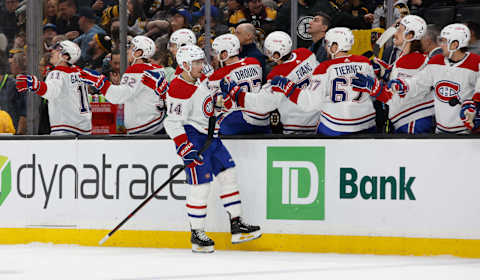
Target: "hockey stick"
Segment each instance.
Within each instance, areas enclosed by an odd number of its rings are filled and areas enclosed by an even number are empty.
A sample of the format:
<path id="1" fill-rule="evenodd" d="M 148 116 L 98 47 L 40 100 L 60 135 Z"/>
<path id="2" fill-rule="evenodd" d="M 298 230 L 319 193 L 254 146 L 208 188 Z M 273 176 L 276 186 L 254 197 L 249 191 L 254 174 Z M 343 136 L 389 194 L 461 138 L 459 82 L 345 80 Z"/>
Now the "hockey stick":
<path id="1" fill-rule="evenodd" d="M 148 197 L 139 205 L 125 218 L 98 243 L 101 245 L 104 243 L 119 229 L 154 197 L 158 193 L 183 171 L 188 167 L 185 165 L 173 174 L 159 187 Z M 209 118 L 208 133 L 207 139 L 203 146 L 199 151 L 199 155 L 203 154 L 207 150 L 211 143 L 213 139 L 213 135 L 215 130 L 216 120 L 215 114 Z"/>

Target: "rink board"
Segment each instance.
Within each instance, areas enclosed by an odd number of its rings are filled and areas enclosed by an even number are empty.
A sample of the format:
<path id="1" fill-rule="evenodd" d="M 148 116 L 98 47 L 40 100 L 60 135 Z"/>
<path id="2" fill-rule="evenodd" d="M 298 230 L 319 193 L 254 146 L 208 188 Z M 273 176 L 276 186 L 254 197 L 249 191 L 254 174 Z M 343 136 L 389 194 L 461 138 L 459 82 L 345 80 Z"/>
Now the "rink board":
<path id="1" fill-rule="evenodd" d="M 477 168 L 480 164 L 480 139 L 328 139 L 279 140 L 224 140 L 237 165 L 237 174 L 245 217 L 249 222 L 262 225 L 264 236 L 260 239 L 247 244 L 232 246 L 229 242 L 227 215 L 220 205 L 218 185 L 214 187 L 210 196 L 207 229 L 215 239 L 217 249 L 264 250 L 285 251 L 423 255 L 446 254 L 468 257 L 480 257 L 480 210 Z M 171 140 L 56 140 L 26 141 L 0 141 L 0 172 L 1 176 L 0 207 L 0 244 L 43 242 L 94 245 L 170 175 L 180 163 Z M 175 183 L 167 187 L 106 243 L 107 246 L 124 246 L 189 248 L 189 237 L 184 205 L 188 186 L 182 183 L 186 176 L 182 173 Z"/>

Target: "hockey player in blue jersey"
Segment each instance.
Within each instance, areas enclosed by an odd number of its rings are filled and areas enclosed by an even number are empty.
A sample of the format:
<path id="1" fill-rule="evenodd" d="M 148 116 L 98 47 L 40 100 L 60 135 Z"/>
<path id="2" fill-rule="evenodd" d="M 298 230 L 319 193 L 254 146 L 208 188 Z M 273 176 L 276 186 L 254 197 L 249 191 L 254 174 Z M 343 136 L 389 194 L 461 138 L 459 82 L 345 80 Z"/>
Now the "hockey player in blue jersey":
<path id="1" fill-rule="evenodd" d="M 168 115 L 164 123 L 167 133 L 175 142 L 177 153 L 183 160 L 184 164 L 188 166 L 186 170 L 187 180 L 191 186 L 187 198 L 187 214 L 191 229 L 191 235 L 192 251 L 209 253 L 214 251 L 214 242 L 205 233 L 205 225 L 207 213 L 207 203 L 214 176 L 221 188 L 220 199 L 230 219 L 232 237 L 231 242 L 235 244 L 255 239 L 261 236 L 260 227 L 246 224 L 242 219 L 242 207 L 235 172 L 235 164 L 230 154 L 216 133 L 209 147 L 203 154 L 199 156 L 199 150 L 206 144 L 209 120 L 214 113 L 214 96 L 207 86 L 207 77 L 201 73 L 205 57 L 203 50 L 193 44 L 180 47 L 175 57 L 182 71 L 167 87 L 163 76 L 157 76 L 155 83 L 157 86 L 156 90 L 161 96 L 168 89 L 166 100 Z M 156 79 L 150 72 L 144 75 L 144 82 L 147 80 Z M 146 85 L 152 85 L 148 81 Z M 218 132 L 218 126 L 214 130 Z"/>

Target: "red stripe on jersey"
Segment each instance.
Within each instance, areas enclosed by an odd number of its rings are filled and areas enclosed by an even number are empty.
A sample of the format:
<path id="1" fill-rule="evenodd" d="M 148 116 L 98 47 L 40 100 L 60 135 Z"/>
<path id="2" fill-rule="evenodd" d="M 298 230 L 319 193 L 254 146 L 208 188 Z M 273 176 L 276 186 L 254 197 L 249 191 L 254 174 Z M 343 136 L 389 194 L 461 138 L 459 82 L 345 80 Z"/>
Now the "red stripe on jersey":
<path id="1" fill-rule="evenodd" d="M 395 65 L 396 67 L 404 69 L 417 69 L 421 67 L 424 63 L 427 58 L 427 56 L 423 54 L 418 52 L 414 52 L 403 56 L 398 59 Z"/>
<path id="2" fill-rule="evenodd" d="M 317 127 L 317 125 L 309 126 L 299 125 L 295 125 L 283 124 L 284 127 L 290 127 L 305 128 L 313 128 Z"/>
<path id="3" fill-rule="evenodd" d="M 367 118 L 376 114 L 377 113 L 372 113 L 358 118 L 350 119 L 346 119 L 338 118 L 334 117 L 327 113 L 323 111 L 322 114 L 324 114 L 329 117 L 335 120 L 344 121 L 354 121 L 361 120 Z"/>
<path id="4" fill-rule="evenodd" d="M 194 209 L 206 209 L 207 207 L 206 205 L 198 206 L 187 204 L 186 203 L 186 207 Z"/>
<path id="5" fill-rule="evenodd" d="M 471 70 L 475 72 L 478 72 L 479 70 L 480 56 L 476 54 L 470 53 L 469 52 L 468 56 L 462 64 L 457 67 L 462 68 L 463 68 Z"/>
<path id="6" fill-rule="evenodd" d="M 463 125 L 451 127 L 448 127 L 441 124 L 437 122 L 436 124 L 441 127 L 445 129 L 452 129 L 463 128 L 467 128 Z"/>
<path id="7" fill-rule="evenodd" d="M 186 142 L 188 142 L 188 138 L 186 134 L 185 133 L 177 136 L 173 139 L 175 143 L 177 146 L 177 147 Z"/>
<path id="8" fill-rule="evenodd" d="M 67 73 L 72 73 L 79 72 L 81 69 L 79 67 L 75 66 L 57 66 L 51 71 L 55 71 L 55 70 Z"/>
<path id="9" fill-rule="evenodd" d="M 431 100 L 426 102 L 425 102 L 414 106 L 402 111 L 391 118 L 392 119 L 394 119 L 400 115 L 406 112 L 414 109 L 420 106 L 421 106 L 433 103 L 435 101 Z"/>
<path id="10" fill-rule="evenodd" d="M 130 66 L 127 68 L 125 73 L 142 73 L 146 70 L 152 70 L 157 68 L 159 67 L 156 67 L 151 64 L 139 63 L 140 64 L 135 64 Z"/>
<path id="11" fill-rule="evenodd" d="M 191 84 L 178 77 L 176 77 L 171 83 L 167 92 L 168 96 L 179 99 L 187 99 L 191 98 L 197 89 L 197 86 Z"/>
<path id="12" fill-rule="evenodd" d="M 309 58 L 309 57 L 314 54 L 309 50 L 304 48 L 300 48 L 296 49 L 291 52 L 296 56 L 294 59 L 287 61 L 286 62 L 275 66 L 268 75 L 267 77 L 267 81 L 273 79 L 273 77 L 278 76 L 282 76 L 286 77 L 287 76 L 301 63 L 305 60 Z"/>
<path id="13" fill-rule="evenodd" d="M 63 124 L 59 125 L 57 125 L 49 127 L 51 128 L 51 129 L 59 127 L 66 127 L 70 128 L 75 129 L 82 132 L 91 132 L 91 130 L 84 130 L 77 127 L 72 126 Z"/>
<path id="14" fill-rule="evenodd" d="M 178 65 L 175 72 L 175 75 L 178 75 L 182 73 L 183 71 Z"/>
<path id="15" fill-rule="evenodd" d="M 251 57 L 247 57 L 235 63 L 228 65 L 225 66 L 215 71 L 209 78 L 210 81 L 214 81 L 223 79 L 225 77 L 231 73 L 234 69 L 244 66 L 251 65 L 256 65 L 260 66 L 260 64 L 256 58 Z"/>
<path id="16" fill-rule="evenodd" d="M 127 129 L 127 131 L 129 131 L 141 128 L 149 125 L 163 118 L 163 116 L 162 116 L 160 117 L 159 117 L 147 123 L 133 128 Z"/>
<path id="17" fill-rule="evenodd" d="M 269 112 L 264 114 L 251 111 L 245 110 L 241 110 L 244 112 L 255 115 L 263 117 L 268 115 L 271 113 Z"/>
<path id="18" fill-rule="evenodd" d="M 445 56 L 444 58 L 443 54 L 438 54 L 434 56 L 429 60 L 428 64 L 437 65 L 445 65 Z"/>
<path id="19" fill-rule="evenodd" d="M 313 73 L 313 75 L 320 74 L 325 74 L 330 66 L 343 63 L 356 62 L 366 63 L 370 64 L 370 63 L 369 59 L 363 56 L 355 55 L 350 55 L 350 56 L 333 59 L 325 61 L 319 64 Z"/>
<path id="20" fill-rule="evenodd" d="M 239 195 L 239 191 L 237 191 L 229 194 L 221 195 L 220 198 L 222 199 L 230 197 L 235 195 Z"/>

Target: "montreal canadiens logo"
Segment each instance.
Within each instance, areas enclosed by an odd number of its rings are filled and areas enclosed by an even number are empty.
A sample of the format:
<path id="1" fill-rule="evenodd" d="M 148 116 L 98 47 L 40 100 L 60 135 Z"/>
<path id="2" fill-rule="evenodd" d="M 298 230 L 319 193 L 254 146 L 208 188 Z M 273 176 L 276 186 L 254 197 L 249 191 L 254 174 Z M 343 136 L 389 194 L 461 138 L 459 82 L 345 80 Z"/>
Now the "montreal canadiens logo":
<path id="1" fill-rule="evenodd" d="M 297 20 L 296 27 L 297 34 L 301 39 L 306 40 L 312 40 L 312 36 L 307 31 L 309 27 L 310 23 L 313 19 L 313 17 L 311 16 L 304 16 L 306 17 L 301 17 Z"/>
<path id="2" fill-rule="evenodd" d="M 202 109 L 205 116 L 205 117 L 209 118 L 209 117 L 213 116 L 214 110 L 213 97 L 209 95 L 209 96 L 206 97 L 203 103 Z"/>
<path id="3" fill-rule="evenodd" d="M 448 103 L 450 99 L 454 98 L 457 96 L 460 89 L 460 84 L 449 81 L 443 80 L 438 82 L 435 86 L 435 93 L 437 97 L 441 102 Z"/>

